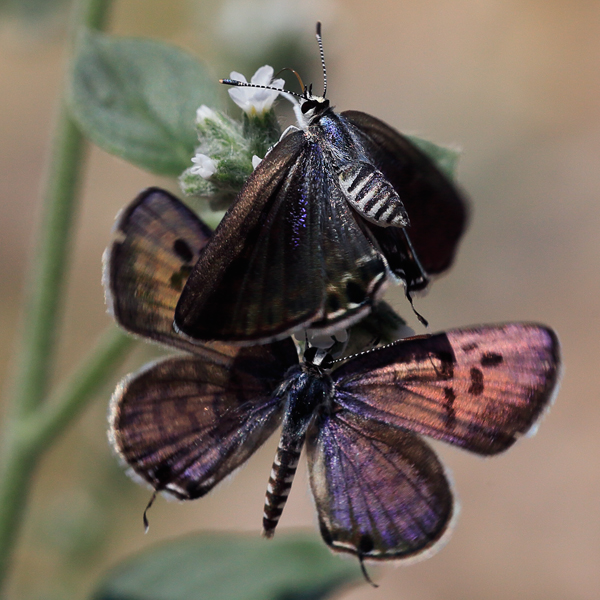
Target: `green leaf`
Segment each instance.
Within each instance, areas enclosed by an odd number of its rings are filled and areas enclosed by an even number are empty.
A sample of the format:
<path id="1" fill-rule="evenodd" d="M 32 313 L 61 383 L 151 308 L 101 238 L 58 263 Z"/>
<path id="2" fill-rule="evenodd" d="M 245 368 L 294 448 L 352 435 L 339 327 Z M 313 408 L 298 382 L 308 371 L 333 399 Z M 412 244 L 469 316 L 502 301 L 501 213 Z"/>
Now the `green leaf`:
<path id="1" fill-rule="evenodd" d="M 434 143 L 412 135 L 405 136 L 432 160 L 436 165 L 449 179 L 453 180 L 456 175 L 456 171 L 461 152 L 458 150 L 438 145 Z"/>
<path id="2" fill-rule="evenodd" d="M 203 65 L 187 52 L 162 42 L 137 38 L 122 38 L 86 31 L 80 37 L 70 85 L 69 104 L 73 116 L 83 131 L 92 141 L 105 150 L 156 174 L 177 176 L 190 166 L 190 160 L 198 141 L 194 123 L 196 110 L 202 104 L 215 105 L 217 82 L 209 77 Z"/>
<path id="3" fill-rule="evenodd" d="M 256 537 L 212 533 L 192 536 L 170 542 L 141 553 L 110 572 L 93 597 L 97 600 L 318 600 L 328 596 L 341 587 L 362 577 L 358 561 L 350 561 L 334 556 L 319 539 L 305 534 L 283 535 L 269 541 Z"/>

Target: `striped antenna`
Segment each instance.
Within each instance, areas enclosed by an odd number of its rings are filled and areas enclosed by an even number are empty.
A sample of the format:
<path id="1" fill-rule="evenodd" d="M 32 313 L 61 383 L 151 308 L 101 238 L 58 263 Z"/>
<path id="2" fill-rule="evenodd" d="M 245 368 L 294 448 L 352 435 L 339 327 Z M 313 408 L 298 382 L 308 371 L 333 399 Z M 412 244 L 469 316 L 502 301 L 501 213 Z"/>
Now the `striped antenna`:
<path id="1" fill-rule="evenodd" d="M 264 89 L 287 93 L 299 98 L 304 99 L 304 96 L 299 94 L 272 86 L 268 86 L 250 83 L 229 79 L 220 79 L 219 82 L 226 85 Z"/>
<path id="2" fill-rule="evenodd" d="M 325 62 L 324 57 L 324 53 L 321 34 L 321 22 L 317 22 L 316 29 L 316 38 L 318 42 L 322 67 L 324 85 L 323 98 L 327 97 L 326 96 L 327 86 L 327 79 Z"/>

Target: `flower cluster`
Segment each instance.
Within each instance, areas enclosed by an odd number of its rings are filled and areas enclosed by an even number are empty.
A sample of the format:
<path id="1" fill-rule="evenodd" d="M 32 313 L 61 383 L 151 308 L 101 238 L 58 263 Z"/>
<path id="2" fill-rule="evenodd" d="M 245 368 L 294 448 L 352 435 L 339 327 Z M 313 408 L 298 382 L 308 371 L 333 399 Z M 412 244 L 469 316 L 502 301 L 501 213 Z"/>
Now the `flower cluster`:
<path id="1" fill-rule="evenodd" d="M 243 111 L 242 121 L 237 121 L 218 111 L 203 105 L 197 110 L 196 121 L 199 143 L 192 161 L 193 165 L 180 176 L 180 185 L 185 194 L 209 198 L 211 209 L 225 209 L 241 188 L 244 182 L 260 162 L 270 147 L 280 139 L 281 132 L 272 107 L 279 91 L 248 87 L 233 87 L 228 90 L 231 98 Z M 273 68 L 269 66 L 260 67 L 251 79 L 252 84 L 283 89 L 284 80 L 280 79 L 273 80 Z M 231 72 L 231 79 L 247 83 L 246 77 L 238 72 Z"/>

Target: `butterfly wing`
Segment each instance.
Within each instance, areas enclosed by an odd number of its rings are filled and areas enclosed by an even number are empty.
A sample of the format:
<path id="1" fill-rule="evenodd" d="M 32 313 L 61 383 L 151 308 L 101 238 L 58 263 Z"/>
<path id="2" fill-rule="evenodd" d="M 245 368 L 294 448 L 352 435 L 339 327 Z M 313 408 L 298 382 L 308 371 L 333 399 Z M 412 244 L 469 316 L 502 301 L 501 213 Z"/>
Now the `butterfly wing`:
<path id="1" fill-rule="evenodd" d="M 233 349 L 228 356 L 207 348 L 202 357 L 196 356 L 169 358 L 154 364 L 120 383 L 113 396 L 111 403 L 109 436 L 116 451 L 135 473 L 149 483 L 158 491 L 166 491 L 181 499 L 193 499 L 203 496 L 221 480 L 246 461 L 277 427 L 281 421 L 282 401 L 274 392 L 290 366 L 297 363 L 297 354 L 291 338 L 266 346 Z"/>
<path id="2" fill-rule="evenodd" d="M 387 277 L 385 261 L 362 232 L 337 187 L 332 184 L 333 173 L 328 173 L 319 145 L 309 140 L 303 131 L 286 135 L 261 162 L 222 221 L 200 258 L 185 287 L 176 310 L 175 323 L 179 330 L 196 339 L 230 341 L 248 343 L 278 339 L 312 323 L 321 329 L 348 319 L 356 320 L 367 310 Z"/>
<path id="3" fill-rule="evenodd" d="M 391 271 L 398 278 L 404 282 L 406 292 L 410 300 L 410 293 L 425 289 L 431 281 L 428 273 L 423 267 L 407 233 L 406 228 L 386 227 L 377 227 L 364 222 L 364 226 L 387 261 Z"/>
<path id="4" fill-rule="evenodd" d="M 402 559 L 431 550 L 439 542 L 448 528 L 453 512 L 453 498 L 443 467 L 435 454 L 426 443 L 413 434 L 375 421 L 361 418 L 345 410 L 340 410 L 332 414 L 323 414 L 309 433 L 307 447 L 311 488 L 315 497 L 321 532 L 325 541 L 333 550 L 355 554 L 361 559 Z"/>
<path id="5" fill-rule="evenodd" d="M 412 338 L 352 358 L 333 373 L 336 389 L 336 401 L 344 408 L 356 414 L 439 439 L 481 454 L 494 454 L 509 448 L 518 437 L 531 429 L 552 399 L 558 383 L 560 368 L 558 339 L 552 330 L 536 324 L 513 323 L 504 325 L 459 329 L 431 336 Z"/>
<path id="6" fill-rule="evenodd" d="M 341 114 L 353 128 L 373 162 L 394 187 L 406 209 L 410 222 L 406 229 L 421 264 L 428 274 L 441 273 L 451 265 L 460 239 L 466 227 L 467 207 L 465 200 L 443 173 L 439 171 L 430 158 L 394 129 L 372 116 L 358 111 L 346 111 Z M 381 228 L 369 223 L 370 227 L 383 246 L 393 247 L 395 238 L 402 232 L 394 227 Z M 402 248 L 406 244 L 401 240 L 397 243 Z M 389 260 L 394 261 L 386 254 Z"/>
<path id="7" fill-rule="evenodd" d="M 181 291 L 201 251 L 211 236 L 211 230 L 199 218 L 174 196 L 158 188 L 149 188 L 141 193 L 119 216 L 115 226 L 115 240 L 105 253 L 104 262 L 104 280 L 107 303 L 117 322 L 126 330 L 149 339 L 187 350 L 195 351 L 193 345 L 174 332 L 172 327 L 175 309 Z"/>
<path id="8" fill-rule="evenodd" d="M 327 199 L 321 202 L 322 224 L 320 241 L 325 289 L 325 297 L 321 317 L 310 324 L 311 329 L 320 329 L 323 333 L 330 332 L 355 323 L 370 312 L 375 302 L 382 294 L 388 282 L 388 270 L 386 262 L 370 240 L 366 237 L 336 182 L 336 177 L 330 176 L 327 187 Z"/>

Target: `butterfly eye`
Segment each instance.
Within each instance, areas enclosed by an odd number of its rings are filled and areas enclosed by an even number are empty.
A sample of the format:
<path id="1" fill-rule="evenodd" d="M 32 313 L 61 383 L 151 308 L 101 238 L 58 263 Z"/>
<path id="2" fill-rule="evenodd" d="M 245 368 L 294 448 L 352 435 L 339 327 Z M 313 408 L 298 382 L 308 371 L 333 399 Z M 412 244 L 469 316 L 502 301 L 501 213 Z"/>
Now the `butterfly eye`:
<path id="1" fill-rule="evenodd" d="M 314 100 L 307 100 L 302 104 L 301 109 L 302 113 L 305 114 L 310 110 L 318 106 L 318 102 Z"/>
<path id="2" fill-rule="evenodd" d="M 326 109 L 329 105 L 329 100 L 325 99 L 320 99 L 318 100 L 307 100 L 302 104 L 301 109 L 302 113 L 305 114 L 310 110 L 318 107 L 322 110 Z"/>
<path id="3" fill-rule="evenodd" d="M 314 346 L 309 346 L 306 350 L 304 354 L 304 358 L 305 362 L 312 363 L 314 362 L 318 349 L 318 348 Z"/>

